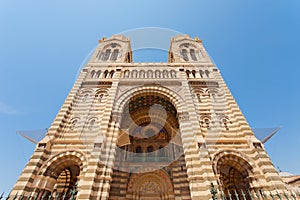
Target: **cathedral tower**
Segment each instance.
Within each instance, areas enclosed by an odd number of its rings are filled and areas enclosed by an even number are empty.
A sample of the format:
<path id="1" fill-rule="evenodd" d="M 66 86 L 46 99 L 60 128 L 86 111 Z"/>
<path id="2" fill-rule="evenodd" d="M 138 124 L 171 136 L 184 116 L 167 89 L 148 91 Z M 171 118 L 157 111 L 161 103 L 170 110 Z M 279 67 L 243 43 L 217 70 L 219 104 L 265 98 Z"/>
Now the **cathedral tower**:
<path id="1" fill-rule="evenodd" d="M 160 199 L 171 200 L 196 199 L 207 200 L 212 198 L 211 190 L 213 186 L 219 190 L 217 195 L 235 199 L 250 199 L 249 191 L 263 196 L 263 190 L 282 193 L 286 188 L 265 151 L 262 143 L 256 139 L 218 70 L 208 55 L 201 41 L 197 38 L 193 39 L 186 35 L 180 35 L 171 39 L 168 63 L 133 63 L 130 39 L 120 35 L 115 35 L 108 39 L 101 39 L 89 62 L 85 65 L 44 139 L 39 142 L 33 154 L 14 187 L 10 197 L 18 194 L 35 196 L 39 199 L 61 199 L 64 194 L 66 198 L 91 199 L 156 200 Z"/>

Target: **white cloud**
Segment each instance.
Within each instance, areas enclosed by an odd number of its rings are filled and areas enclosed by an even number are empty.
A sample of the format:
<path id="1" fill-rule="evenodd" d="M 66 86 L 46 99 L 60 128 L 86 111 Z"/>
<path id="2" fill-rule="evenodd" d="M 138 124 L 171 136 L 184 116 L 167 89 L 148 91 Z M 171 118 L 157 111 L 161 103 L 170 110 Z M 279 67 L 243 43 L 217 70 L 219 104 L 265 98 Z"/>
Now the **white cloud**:
<path id="1" fill-rule="evenodd" d="M 19 114 L 22 113 L 18 111 L 14 108 L 0 101 L 0 114 L 5 114 L 12 115 Z"/>

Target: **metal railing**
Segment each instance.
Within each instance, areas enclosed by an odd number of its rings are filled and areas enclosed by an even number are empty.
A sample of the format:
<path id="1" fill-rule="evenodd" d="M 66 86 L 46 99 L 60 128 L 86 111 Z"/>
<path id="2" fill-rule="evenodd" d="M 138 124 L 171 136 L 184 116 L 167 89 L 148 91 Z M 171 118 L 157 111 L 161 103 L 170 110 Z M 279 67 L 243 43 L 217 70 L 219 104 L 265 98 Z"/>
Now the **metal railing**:
<path id="1" fill-rule="evenodd" d="M 280 191 L 273 192 L 269 191 L 265 191 L 261 189 L 257 189 L 237 190 L 228 190 L 224 191 L 215 187 L 213 183 L 211 183 L 211 188 L 210 192 L 213 200 L 299 200 L 300 198 L 300 192 L 288 191 L 289 190 L 283 191 L 278 192 Z"/>
<path id="2" fill-rule="evenodd" d="M 1 194 L 0 199 L 1 200 L 3 199 L 8 200 L 75 200 L 77 197 L 77 184 L 68 192 L 64 192 L 60 193 L 55 191 L 47 191 L 45 190 L 36 194 L 34 194 L 30 193 L 29 195 L 19 194 L 18 193 L 14 195 L 8 194 L 8 196 L 6 197 L 4 197 L 4 193 Z"/>
<path id="3" fill-rule="evenodd" d="M 127 159 L 127 161 L 138 163 L 139 162 L 168 162 L 172 160 L 168 157 L 164 156 L 165 157 L 159 156 L 132 156 Z"/>

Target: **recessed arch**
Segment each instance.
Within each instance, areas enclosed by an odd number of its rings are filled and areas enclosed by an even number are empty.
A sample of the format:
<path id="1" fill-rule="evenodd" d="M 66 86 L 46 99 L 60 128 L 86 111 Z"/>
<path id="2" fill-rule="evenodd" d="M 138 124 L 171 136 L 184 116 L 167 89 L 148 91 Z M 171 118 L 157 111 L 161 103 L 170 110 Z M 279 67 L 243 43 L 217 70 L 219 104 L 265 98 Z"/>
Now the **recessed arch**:
<path id="1" fill-rule="evenodd" d="M 126 192 L 126 198 L 131 199 L 138 199 L 137 194 L 146 199 L 156 199 L 156 193 L 153 193 L 149 190 L 144 189 L 148 187 L 163 189 L 158 192 L 163 195 L 165 199 L 173 199 L 174 196 L 167 196 L 175 191 L 169 190 L 155 180 L 161 180 L 161 178 L 153 179 L 151 177 L 155 176 L 156 172 L 168 166 L 167 172 L 163 172 L 168 175 L 172 173 L 173 168 L 183 168 L 179 173 L 184 177 L 181 181 L 185 183 L 184 190 L 190 192 L 188 187 L 187 170 L 182 167 L 186 165 L 183 151 L 182 140 L 180 136 L 179 117 L 177 112 L 184 108 L 185 104 L 183 98 L 178 94 L 170 89 L 160 85 L 154 84 L 147 85 L 131 88 L 116 98 L 113 110 L 113 114 L 118 117 L 114 118 L 118 124 L 118 136 L 115 149 L 116 149 L 114 167 L 112 178 L 110 199 L 114 199 L 118 197 L 119 193 L 124 190 L 120 188 L 118 176 L 127 177 L 128 182 L 123 183 L 129 186 Z M 149 183 L 141 181 L 134 188 L 130 187 L 131 182 L 137 174 L 143 175 L 148 174 L 149 180 L 154 180 Z M 130 107 L 129 104 L 136 102 L 137 107 L 131 114 L 129 109 L 125 114 L 126 107 Z M 159 107 L 151 111 L 151 105 L 159 105 L 167 109 L 167 113 L 162 112 Z M 133 114 L 133 120 L 129 121 L 127 115 Z M 162 122 L 167 115 L 167 119 L 164 124 Z M 123 123 L 128 123 L 128 126 L 123 127 Z M 149 119 L 149 113 L 152 113 L 150 121 Z M 175 111 L 174 115 L 171 114 L 173 109 Z M 149 197 L 146 194 L 155 196 Z M 153 165 L 153 169 L 148 167 Z M 153 98 L 157 98 L 155 101 Z"/>
<path id="2" fill-rule="evenodd" d="M 253 182 L 254 169 L 249 160 L 246 156 L 238 152 L 231 150 L 224 150 L 219 152 L 214 156 L 213 161 L 213 169 L 218 178 L 218 181 L 222 191 L 227 198 L 230 194 L 233 195 L 235 194 L 242 198 L 243 194 L 247 194 L 247 192 L 251 189 Z M 245 197 L 248 199 L 248 196 Z"/>
<path id="3" fill-rule="evenodd" d="M 127 192 L 127 196 L 125 197 L 133 196 L 131 197 L 133 200 L 142 199 L 154 199 L 152 200 L 161 199 L 170 199 L 174 198 L 174 191 L 169 175 L 163 170 L 157 170 L 151 173 L 142 173 L 142 170 L 138 173 L 134 173 L 130 178 L 130 180 L 128 184 Z M 150 169 L 147 169 L 152 167 L 147 167 L 146 171 L 147 170 L 148 170 Z"/>
<path id="4" fill-rule="evenodd" d="M 34 181 L 35 188 L 34 190 L 40 195 L 39 198 L 41 198 L 42 194 L 46 198 L 50 197 L 50 193 L 55 196 L 61 196 L 66 195 L 66 199 L 70 197 L 70 191 L 74 191 L 76 185 L 81 179 L 85 175 L 87 167 L 87 161 L 86 157 L 84 153 L 77 150 L 68 150 L 66 151 L 58 152 L 52 156 L 47 160 L 44 163 L 40 168 Z M 47 187 L 44 187 L 46 183 Z"/>
<path id="5" fill-rule="evenodd" d="M 154 85 L 152 86 L 145 86 L 135 87 L 129 90 L 128 90 L 120 96 L 119 96 L 114 105 L 113 112 L 118 113 L 122 113 L 126 103 L 127 103 L 132 96 L 142 96 L 146 94 L 151 95 L 156 95 L 161 96 L 166 98 L 173 104 L 177 111 L 178 112 L 182 112 L 182 110 L 184 106 L 184 100 L 180 95 L 173 91 L 168 88 L 158 85 Z"/>
<path id="6" fill-rule="evenodd" d="M 62 151 L 55 154 L 45 161 L 44 165 L 42 165 L 38 173 L 36 173 L 40 175 L 45 174 L 45 171 L 50 168 L 48 167 L 53 163 L 57 163 L 57 160 L 63 160 L 63 157 L 69 156 L 67 157 L 74 156 L 78 158 L 79 158 L 81 164 L 80 165 L 80 169 L 84 174 L 87 167 L 87 159 L 84 153 L 77 150 L 65 150 L 67 151 Z"/>

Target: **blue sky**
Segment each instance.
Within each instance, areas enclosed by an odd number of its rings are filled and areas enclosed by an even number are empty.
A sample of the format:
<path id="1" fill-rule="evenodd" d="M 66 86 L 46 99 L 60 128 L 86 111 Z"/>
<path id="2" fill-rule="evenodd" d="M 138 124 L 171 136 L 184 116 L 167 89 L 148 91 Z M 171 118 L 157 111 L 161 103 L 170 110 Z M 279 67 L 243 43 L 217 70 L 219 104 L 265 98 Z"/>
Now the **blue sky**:
<path id="1" fill-rule="evenodd" d="M 28 130 L 43 129 L 49 127 L 63 103 L 75 80 L 81 64 L 88 53 L 97 45 L 97 41 L 104 36 L 108 37 L 119 32 L 142 27 L 160 27 L 172 29 L 201 38 L 208 52 L 217 65 L 251 127 L 270 127 L 283 126 L 282 130 L 264 146 L 276 167 L 279 166 L 284 171 L 300 174 L 300 109 L 299 105 L 300 91 L 300 38 L 300 0 L 281 1 L 277 0 L 253 0 L 249 1 L 227 0 L 211 1 L 207 0 L 183 1 L 160 1 L 156 0 L 148 1 L 100 1 L 66 0 L 62 1 L 14 0 L 0 0 L 0 132 L 1 136 L 0 145 L 0 156 L 2 161 L 0 168 L 0 191 L 9 192 L 33 152 L 34 146 L 15 132 L 18 130 Z M 158 57 L 152 58 L 148 56 L 145 61 L 158 61 Z M 136 61 L 143 61 L 140 57 L 136 56 Z M 163 62 L 168 58 L 160 57 Z"/>

